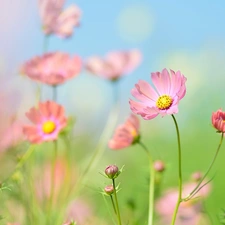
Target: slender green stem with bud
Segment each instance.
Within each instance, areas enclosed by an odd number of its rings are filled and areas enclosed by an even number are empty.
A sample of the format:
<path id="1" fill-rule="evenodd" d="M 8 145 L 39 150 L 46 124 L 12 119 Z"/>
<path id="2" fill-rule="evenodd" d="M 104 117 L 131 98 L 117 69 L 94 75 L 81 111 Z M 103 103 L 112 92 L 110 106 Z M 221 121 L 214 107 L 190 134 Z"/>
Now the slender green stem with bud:
<path id="1" fill-rule="evenodd" d="M 215 162 L 216 159 L 218 155 L 220 149 L 222 145 L 224 134 L 225 133 L 221 133 L 221 138 L 215 154 L 213 159 L 211 163 L 206 172 L 202 178 L 199 182 L 198 184 L 193 190 L 187 197 L 183 199 L 183 201 L 187 201 L 189 200 L 198 192 L 199 188 L 201 188 L 200 186 L 210 171 Z"/>
<path id="2" fill-rule="evenodd" d="M 116 213 L 118 221 L 118 225 L 122 225 L 121 220 L 119 206 L 117 196 L 116 190 L 115 179 L 112 179 L 114 191 L 115 200 L 116 204 L 116 209 L 117 215 Z"/>
<path id="3" fill-rule="evenodd" d="M 146 147 L 143 143 L 139 141 L 140 142 L 138 142 L 145 151 L 147 153 L 150 163 L 150 176 L 149 193 L 149 203 L 148 220 L 148 225 L 153 225 L 154 215 L 154 201 L 155 185 L 155 171 L 154 167 L 153 160 L 149 152 Z"/>
<path id="4" fill-rule="evenodd" d="M 106 123 L 104 130 L 103 130 L 98 143 L 90 160 L 82 175 L 81 175 L 76 184 L 77 188 L 73 188 L 73 190 L 72 194 L 75 195 L 80 191 L 81 187 L 80 183 L 86 183 L 86 182 L 88 178 L 87 176 L 90 171 L 94 168 L 102 156 L 107 145 L 107 143 L 109 139 L 115 125 L 117 121 L 119 113 L 118 96 L 118 84 L 118 80 L 115 84 L 115 82 L 111 83 L 115 86 L 113 86 L 114 104 L 112 110 L 111 110 Z"/>
<path id="5" fill-rule="evenodd" d="M 178 172 L 179 176 L 178 174 L 179 180 L 178 178 L 179 185 L 178 198 L 173 215 L 171 225 L 174 225 L 176 220 L 176 218 L 180 204 L 182 201 L 182 167 L 181 154 L 181 150 L 180 135 L 178 125 L 174 115 L 172 113 L 172 117 L 175 124 L 177 136 L 178 146 Z"/>

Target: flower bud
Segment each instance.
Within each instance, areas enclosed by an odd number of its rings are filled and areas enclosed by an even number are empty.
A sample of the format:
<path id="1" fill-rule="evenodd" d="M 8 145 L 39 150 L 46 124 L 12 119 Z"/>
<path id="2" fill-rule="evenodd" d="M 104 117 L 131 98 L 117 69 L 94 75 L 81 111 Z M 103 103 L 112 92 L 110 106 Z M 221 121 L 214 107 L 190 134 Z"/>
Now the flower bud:
<path id="1" fill-rule="evenodd" d="M 104 189 L 105 193 L 109 195 L 113 194 L 114 190 L 114 189 L 113 185 L 107 185 Z"/>
<path id="2" fill-rule="evenodd" d="M 116 178 L 119 174 L 119 170 L 117 166 L 115 165 L 110 165 L 106 167 L 105 172 L 105 173 L 108 177 L 108 178 L 112 179 Z"/>
<path id="3" fill-rule="evenodd" d="M 165 170 L 165 166 L 163 161 L 159 160 L 156 160 L 154 163 L 154 167 L 155 171 L 159 172 L 163 172 Z"/>
<path id="4" fill-rule="evenodd" d="M 200 171 L 196 171 L 198 172 L 193 173 L 191 177 L 192 179 L 193 180 L 198 182 L 199 181 L 202 179 L 202 173 Z"/>

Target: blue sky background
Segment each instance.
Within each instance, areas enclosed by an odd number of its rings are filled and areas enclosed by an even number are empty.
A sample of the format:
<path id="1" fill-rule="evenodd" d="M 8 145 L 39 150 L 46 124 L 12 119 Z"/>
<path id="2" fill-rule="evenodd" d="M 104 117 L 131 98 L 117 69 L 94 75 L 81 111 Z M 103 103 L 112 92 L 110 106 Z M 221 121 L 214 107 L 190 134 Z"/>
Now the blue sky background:
<path id="1" fill-rule="evenodd" d="M 139 68 L 120 81 L 120 91 L 122 112 L 121 121 L 130 112 L 128 102 L 131 97 L 130 90 L 139 79 L 150 80 L 149 76 L 151 72 L 160 71 L 164 68 L 179 70 L 187 77 L 187 94 L 181 110 L 190 110 L 189 114 L 196 113 L 197 106 L 199 116 L 206 115 L 210 117 L 212 110 L 225 106 L 222 97 L 224 93 L 225 53 L 225 15 L 224 11 L 225 2 L 217 0 L 213 2 L 201 1 L 166 1 L 124 0 L 111 2 L 103 1 L 66 1 L 65 7 L 75 3 L 82 9 L 81 27 L 75 29 L 72 38 L 65 40 L 52 35 L 49 41 L 48 51 L 54 51 L 58 50 L 80 55 L 84 60 L 93 55 L 103 55 L 112 50 L 123 50 L 137 48 L 143 53 L 143 61 Z M 18 110 L 22 113 L 33 104 L 32 92 L 34 94 L 35 83 L 19 75 L 19 67 L 25 61 L 36 55 L 42 54 L 43 48 L 43 34 L 40 28 L 41 24 L 39 16 L 37 1 L 25 0 L 2 0 L 0 23 L 2 32 L 0 39 L 0 59 L 1 77 L 6 81 L 9 90 L 19 89 L 23 103 Z M 112 95 L 109 82 L 97 78 L 83 71 L 80 76 L 60 87 L 59 92 L 59 101 L 64 103 L 70 112 L 83 115 L 84 111 L 91 111 L 95 118 L 100 114 L 99 110 L 104 114 L 110 106 Z M 45 87 L 44 92 L 45 98 L 50 98 L 51 90 Z M 90 122 L 94 119 L 89 115 Z"/>

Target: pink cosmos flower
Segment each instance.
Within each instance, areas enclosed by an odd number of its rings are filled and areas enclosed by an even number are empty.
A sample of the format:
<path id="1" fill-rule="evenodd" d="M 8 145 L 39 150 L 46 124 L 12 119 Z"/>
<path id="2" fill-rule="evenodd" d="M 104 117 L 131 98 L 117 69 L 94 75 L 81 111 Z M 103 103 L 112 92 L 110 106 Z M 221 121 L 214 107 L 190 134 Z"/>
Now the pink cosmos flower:
<path id="1" fill-rule="evenodd" d="M 138 102 L 131 100 L 129 101 L 131 110 L 136 114 L 141 115 L 144 119 L 149 120 L 155 118 L 160 113 L 163 117 L 167 114 L 173 114 L 178 113 L 178 105 L 180 100 L 185 96 L 186 90 L 185 81 L 186 83 L 186 78 L 182 75 L 180 71 L 175 72 L 172 70 L 170 70 L 170 74 L 165 68 L 161 73 L 157 72 L 151 74 L 152 81 L 156 89 L 152 88 L 150 84 L 145 81 L 141 80 L 135 85 L 135 89 L 134 87 L 131 92 L 134 97 L 140 101 Z"/>
<path id="2" fill-rule="evenodd" d="M 60 52 L 56 52 L 52 53 L 48 53 L 41 56 L 34 57 L 34 58 L 25 63 L 22 67 L 22 73 L 25 74 L 32 79 L 37 81 L 51 85 L 58 85 L 64 83 L 66 80 L 78 75 L 81 70 L 81 65 L 82 65 L 80 57 L 77 56 L 71 57 L 68 54 Z"/>
<path id="3" fill-rule="evenodd" d="M 139 140 L 139 121 L 137 117 L 135 115 L 131 114 L 124 124 L 119 126 L 116 130 L 113 137 L 109 142 L 108 144 L 109 148 L 113 149 L 115 150 L 124 148 L 129 146 L 135 143 Z"/>
<path id="4" fill-rule="evenodd" d="M 177 225 L 198 225 L 200 220 L 202 216 L 202 204 L 201 200 L 209 195 L 210 191 L 211 188 L 209 184 L 205 186 L 195 195 L 194 199 L 192 199 L 186 202 L 182 202 L 180 205 L 177 217 L 176 224 Z M 166 192 L 161 198 L 156 201 L 156 210 L 158 214 L 159 214 L 161 219 L 161 223 L 159 224 L 169 224 L 172 218 L 173 212 L 176 205 L 178 195 L 178 191 L 174 189 L 171 189 Z M 188 183 L 184 185 L 183 189 L 183 195 L 184 197 L 188 195 L 195 187 L 196 183 L 192 182 L 194 183 Z"/>
<path id="5" fill-rule="evenodd" d="M 39 103 L 39 105 L 38 110 L 34 107 L 30 109 L 30 111 L 26 113 L 26 115 L 34 124 L 35 125 L 25 126 L 23 127 L 23 131 L 27 138 L 31 143 L 43 143 L 41 142 L 56 140 L 60 131 L 66 126 L 67 122 L 67 120 L 64 115 L 64 108 L 56 103 L 52 101 L 47 101 L 43 103 Z"/>
<path id="6" fill-rule="evenodd" d="M 81 11 L 76 5 L 72 5 L 65 10 L 63 12 L 62 10 L 65 0 L 39 0 L 39 2 L 40 14 L 43 26 L 43 30 L 46 35 L 55 34 L 63 38 L 65 38 L 71 36 L 73 32 L 73 28 L 79 26 L 80 23 Z"/>
<path id="7" fill-rule="evenodd" d="M 212 118 L 211 116 L 212 124 L 217 130 L 219 132 L 225 133 L 225 112 L 224 112 L 221 109 L 217 110 L 218 111 L 212 113 Z"/>
<path id="8" fill-rule="evenodd" d="M 97 56 L 94 56 L 88 59 L 86 65 L 86 69 L 92 73 L 109 80 L 116 80 L 122 76 L 128 73 L 130 73 L 140 64 L 142 57 L 142 56 L 139 50 L 133 50 L 129 51 L 116 51 L 108 53 L 105 58 L 101 58 Z"/>

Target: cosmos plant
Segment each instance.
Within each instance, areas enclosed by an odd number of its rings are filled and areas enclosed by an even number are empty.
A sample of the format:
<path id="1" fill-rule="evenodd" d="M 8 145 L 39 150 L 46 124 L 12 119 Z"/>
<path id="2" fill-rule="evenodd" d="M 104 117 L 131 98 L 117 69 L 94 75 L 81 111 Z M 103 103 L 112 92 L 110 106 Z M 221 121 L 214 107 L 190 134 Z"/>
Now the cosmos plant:
<path id="1" fill-rule="evenodd" d="M 0 219 L 7 225 L 49 224 L 60 225 L 105 225 L 112 224 L 116 225 L 135 224 L 162 225 L 166 224 L 177 225 L 211 225 L 210 220 L 203 203 L 213 190 L 213 178 L 208 179 L 209 174 L 213 167 L 219 154 L 224 137 L 225 129 L 225 113 L 221 108 L 212 113 L 211 120 L 212 126 L 220 136 L 220 141 L 210 164 L 204 173 L 197 171 L 192 175 L 192 180 L 184 181 L 182 166 L 184 160 L 182 156 L 181 134 L 175 115 L 179 113 L 179 103 L 185 99 L 187 79 L 180 70 L 176 71 L 165 68 L 161 71 L 151 72 L 150 81 L 138 80 L 131 90 L 131 97 L 127 102 L 131 109 L 125 121 L 116 127 L 121 109 L 119 102 L 119 88 L 124 77 L 135 72 L 142 62 L 143 56 L 140 50 L 136 49 L 124 50 L 119 49 L 109 51 L 103 56 L 92 54 L 84 60 L 80 55 L 57 51 L 49 52 L 44 39 L 42 54 L 31 58 L 22 64 L 19 70 L 27 79 L 41 86 L 39 91 L 43 92 L 42 87 L 47 86 L 53 93 L 52 98 L 43 101 L 41 94 L 25 111 L 23 119 L 18 119 L 16 111 L 9 115 L 6 109 L 10 99 L 2 101 L 0 112 L 2 118 L 9 116 L 1 124 L 0 156 L 3 176 L 0 181 L 0 189 L 3 197 L 0 214 Z M 70 81 L 81 73 L 82 69 L 88 74 L 104 80 L 112 87 L 112 99 L 107 100 L 112 104 L 107 121 L 100 120 L 104 126 L 97 144 L 93 142 L 88 153 L 79 145 L 81 141 L 76 129 L 76 120 L 82 123 L 76 115 L 70 115 L 66 105 L 58 98 L 59 86 Z M 151 124 L 156 117 L 162 119 L 172 118 L 175 128 L 178 152 L 177 156 L 177 169 L 174 173 L 177 177 L 177 187 L 163 188 L 162 181 L 166 175 L 167 165 L 171 164 L 156 156 L 153 150 L 154 146 L 145 144 L 146 140 L 149 136 L 142 127 L 145 122 Z M 82 11 L 77 5 L 73 4 L 65 8 L 65 0 L 38 0 L 41 29 L 45 38 L 55 35 L 67 40 L 74 35 L 74 29 L 80 26 Z M 126 165 L 117 167 L 117 162 L 112 162 L 111 155 L 115 153 L 118 164 L 125 159 L 121 155 L 130 160 L 130 151 L 136 151 L 140 156 L 142 149 L 148 170 L 148 177 L 142 172 L 138 175 L 144 177 L 148 190 L 142 189 L 141 185 L 136 180 L 132 170 L 126 170 Z M 99 180 L 96 175 L 104 162 L 107 166 L 101 174 L 106 178 L 99 194 Z M 140 192 L 149 198 L 144 199 L 147 212 L 142 207 L 136 207 L 135 203 Z M 132 189 L 132 196 L 128 196 L 131 213 L 126 209 L 123 196 L 129 195 L 128 189 Z M 8 156 L 13 156 L 14 161 L 5 166 Z M 126 183 L 125 175 L 131 178 L 130 185 Z M 106 161 L 101 161 L 103 154 L 109 156 Z M 82 102 L 86 100 L 84 96 L 80 96 Z M 90 144 L 87 136 L 84 142 Z M 136 212 L 144 218 L 139 219 Z M 164 141 L 165 132 L 160 140 Z M 134 165 L 132 169 L 139 171 Z M 102 194 L 104 203 L 100 201 Z M 115 152 L 108 152 L 108 148 Z M 135 184 L 135 189 L 131 186 Z M 103 211 L 103 215 L 98 211 Z"/>

